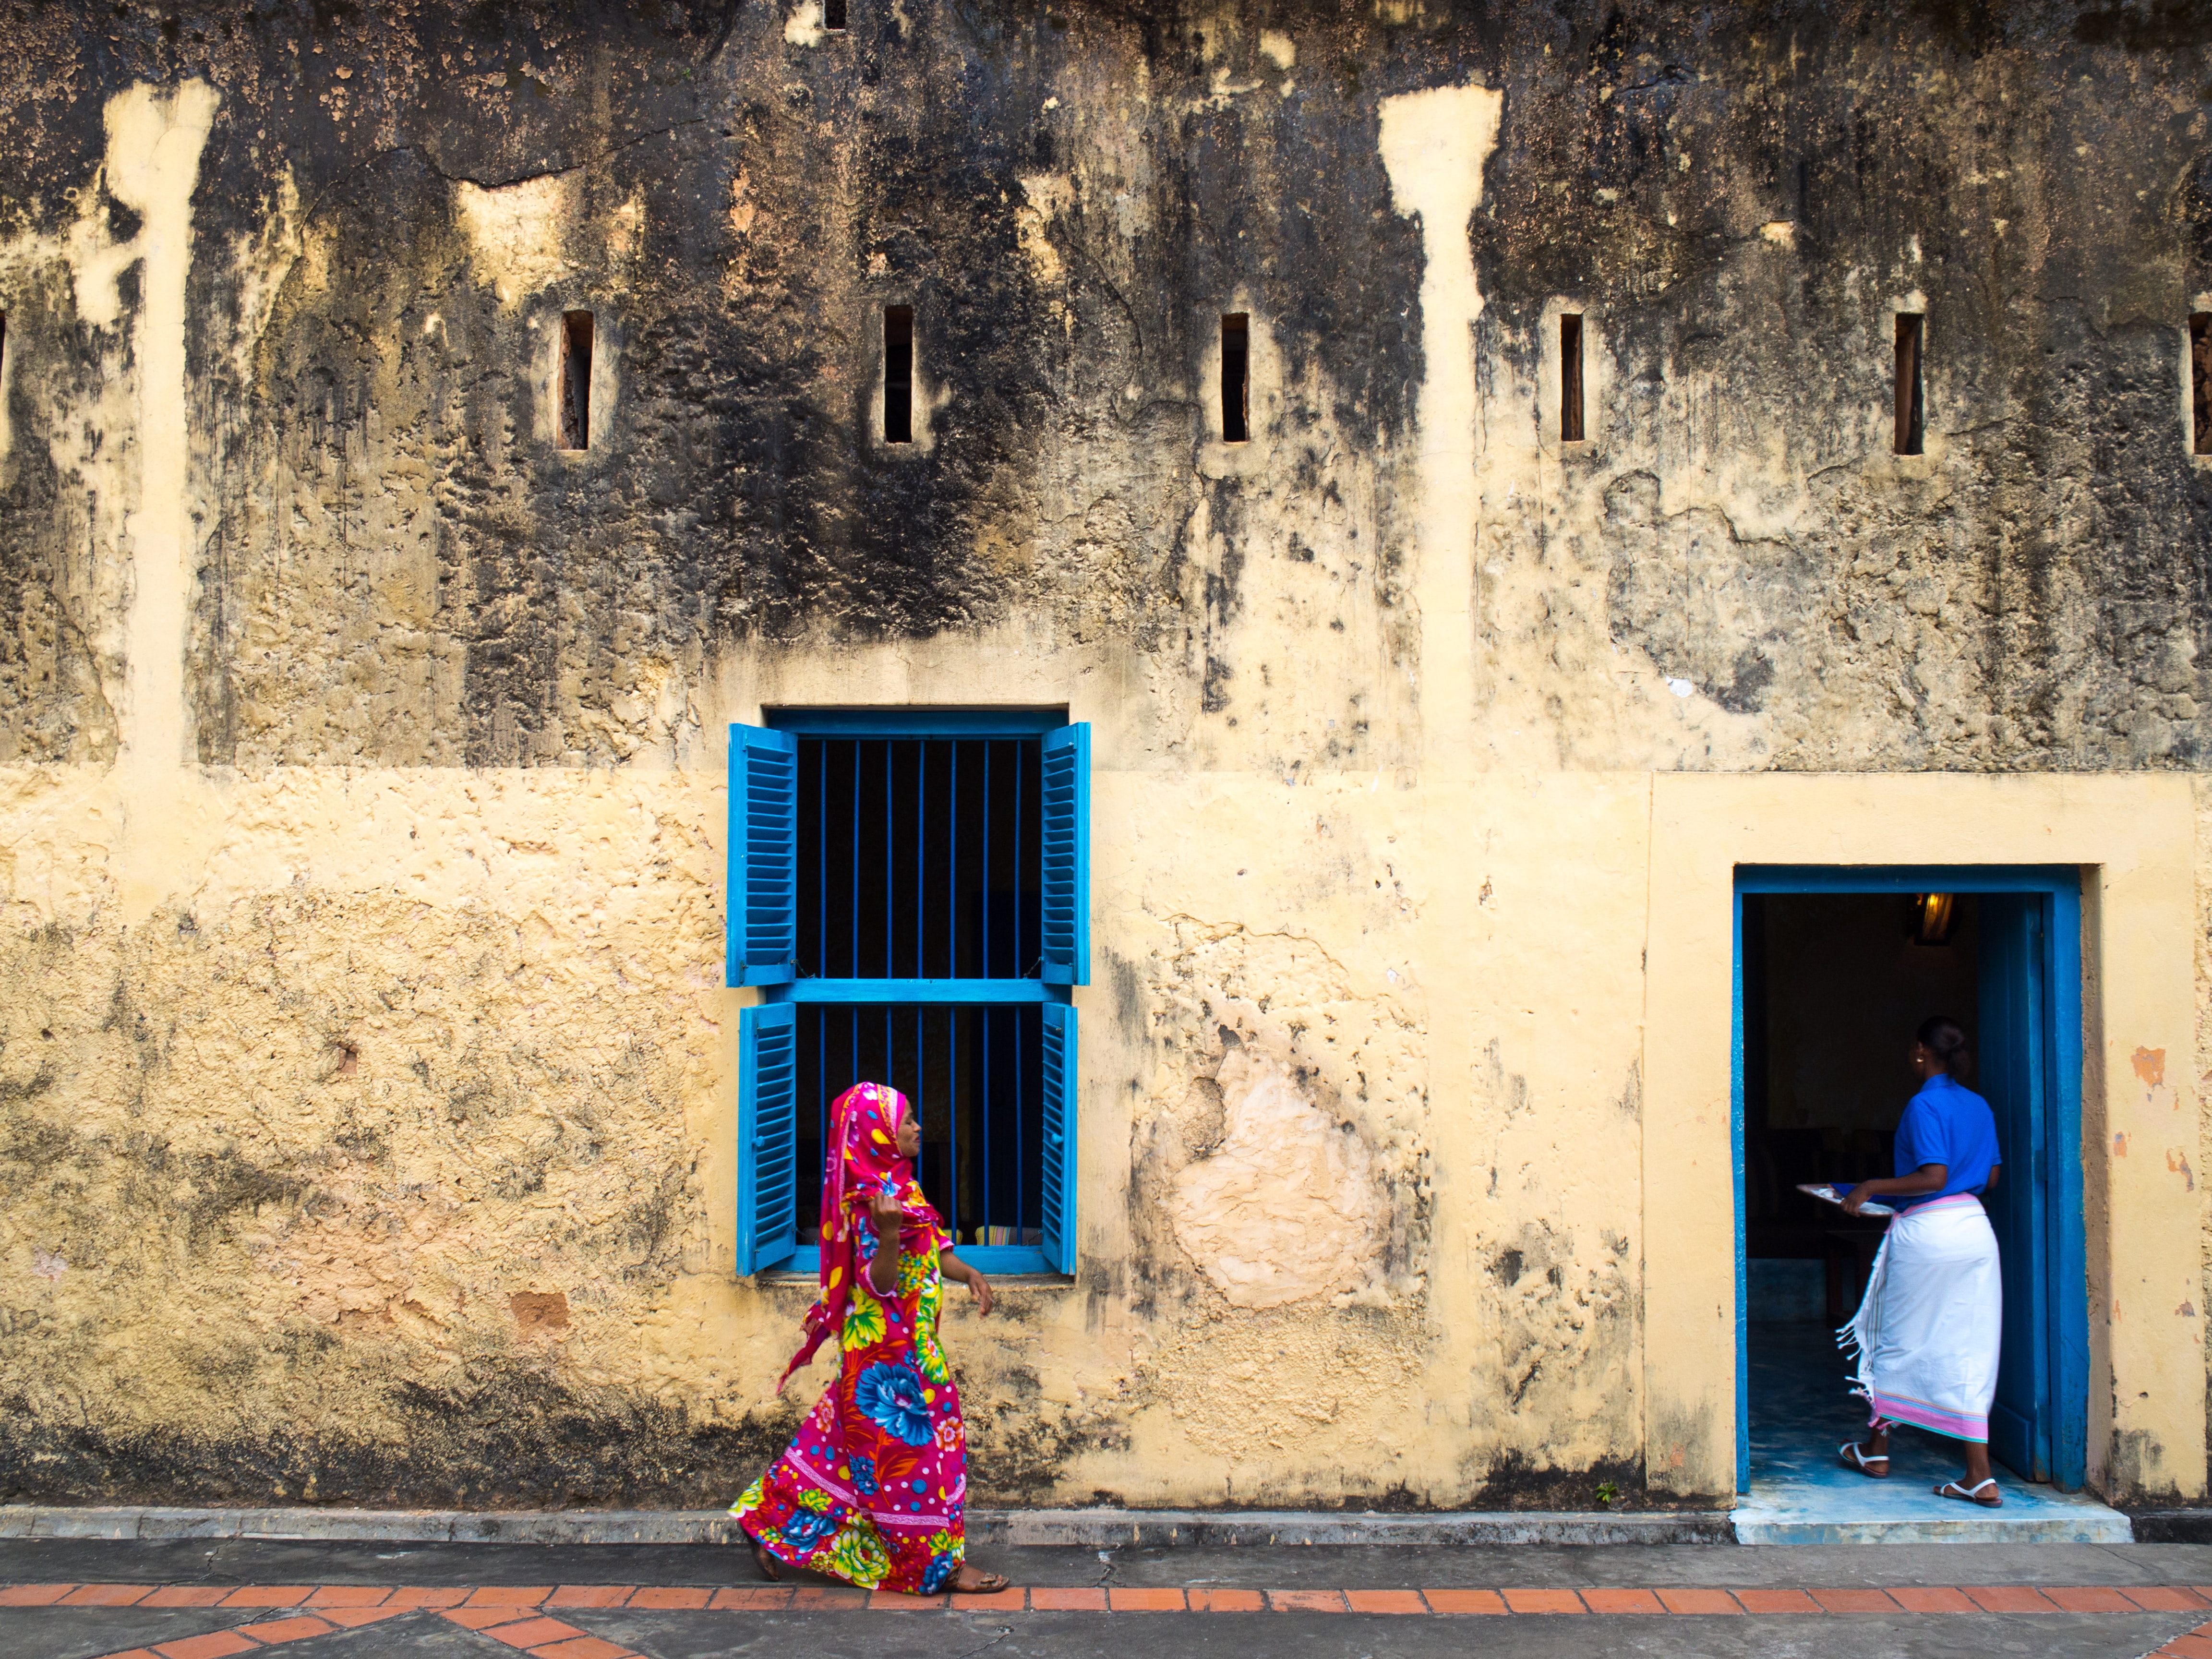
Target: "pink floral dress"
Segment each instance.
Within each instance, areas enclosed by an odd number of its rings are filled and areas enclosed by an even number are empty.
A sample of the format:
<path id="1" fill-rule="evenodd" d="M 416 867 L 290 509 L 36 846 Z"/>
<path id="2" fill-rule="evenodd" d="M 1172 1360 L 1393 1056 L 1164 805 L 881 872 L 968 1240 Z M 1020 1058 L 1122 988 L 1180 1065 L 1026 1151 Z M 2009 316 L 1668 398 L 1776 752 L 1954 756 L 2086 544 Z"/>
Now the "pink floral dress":
<path id="1" fill-rule="evenodd" d="M 808 1317 L 809 1340 L 786 1373 L 787 1379 L 834 1328 L 841 1348 L 840 1371 L 782 1456 L 732 1507 L 744 1530 L 772 1557 L 867 1588 L 926 1594 L 939 1590 L 956 1577 L 964 1556 L 965 1437 L 957 1391 L 937 1337 L 944 1289 L 937 1255 L 950 1241 L 891 1139 L 908 1104 L 895 1090 L 864 1083 L 840 1097 L 832 1111 L 832 1142 L 823 1192 L 822 1294 Z M 866 1214 L 867 1197 L 888 1184 L 900 1194 L 906 1214 L 898 1280 L 889 1296 L 877 1297 L 866 1275 L 878 1243 Z"/>

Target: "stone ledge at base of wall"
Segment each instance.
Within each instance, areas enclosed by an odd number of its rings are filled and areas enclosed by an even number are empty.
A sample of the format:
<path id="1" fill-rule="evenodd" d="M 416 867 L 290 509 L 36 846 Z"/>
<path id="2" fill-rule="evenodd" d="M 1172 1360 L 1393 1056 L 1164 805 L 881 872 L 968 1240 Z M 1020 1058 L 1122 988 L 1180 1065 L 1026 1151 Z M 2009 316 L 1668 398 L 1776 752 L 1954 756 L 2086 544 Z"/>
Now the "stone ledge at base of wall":
<path id="1" fill-rule="evenodd" d="M 2212 1507 L 2125 1510 L 2133 1528 L 2134 1540 L 2140 1543 L 2212 1544 Z"/>
<path id="2" fill-rule="evenodd" d="M 1573 1512 L 1516 1511 L 1409 1514 L 1072 1509 L 969 1510 L 969 1540 L 982 1544 L 1097 1547 L 1235 1546 L 1422 1546 L 1733 1543 L 1735 1535 L 1726 1511 Z M 735 1525 L 722 1510 L 572 1510 L 460 1511 L 338 1509 L 0 1505 L 0 1539 L 300 1540 L 530 1544 L 728 1544 Z"/>

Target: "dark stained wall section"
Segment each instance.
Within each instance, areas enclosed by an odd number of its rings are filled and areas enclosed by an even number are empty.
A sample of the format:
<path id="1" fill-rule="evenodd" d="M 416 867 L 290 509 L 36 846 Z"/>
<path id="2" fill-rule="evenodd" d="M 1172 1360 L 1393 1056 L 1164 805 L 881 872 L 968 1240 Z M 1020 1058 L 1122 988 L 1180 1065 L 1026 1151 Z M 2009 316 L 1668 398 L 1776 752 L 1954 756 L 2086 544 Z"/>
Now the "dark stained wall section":
<path id="1" fill-rule="evenodd" d="M 732 643 L 938 635 L 1009 620 L 1183 663 L 1215 714 L 1249 690 L 1221 635 L 1237 613 L 1238 561 L 1186 540 L 1207 490 L 1232 542 L 1249 501 L 1199 477 L 1214 319 L 1249 303 L 1290 387 L 1259 438 L 1305 460 L 1272 489 L 1276 514 L 1327 510 L 1331 452 L 1354 440 L 1384 479 L 1402 477 L 1420 377 L 1418 226 L 1395 210 L 1375 148 L 1378 105 L 1393 93 L 1472 79 L 1504 89 L 1503 137 L 1471 234 L 1486 307 L 1474 343 L 1489 392 L 1540 363 L 1547 299 L 1590 306 L 1610 440 L 1556 474 L 1558 530 L 1611 593 L 1595 627 L 1755 724 L 1755 740 L 1713 763 L 2029 768 L 2194 763 L 2209 483 L 2183 455 L 2176 354 L 2211 240 L 2204 27 L 2181 12 L 2046 6 L 1252 7 L 1226 13 L 1082 3 L 1010 10 L 919 1 L 854 6 L 846 33 L 799 45 L 775 9 L 714 4 L 40 7 L 4 17 L 10 443 L 0 507 L 0 586 L 18 623 L 0 644 L 0 753 L 40 760 L 98 757 L 112 745 L 114 573 L 88 570 L 67 470 L 86 442 L 46 425 L 114 341 L 89 338 L 52 256 L 99 192 L 102 100 L 137 80 L 204 76 L 222 95 L 196 204 L 192 354 L 201 537 L 192 684 L 200 755 L 216 763 L 609 763 L 636 750 L 638 699 L 699 679 Z M 540 414 L 544 313 L 593 308 L 619 385 L 589 461 L 562 460 Z M 474 257 L 461 196 L 556 182 L 564 227 L 559 278 L 503 297 Z M 1887 307 L 1909 289 L 1927 304 L 1931 465 L 1906 477 L 1864 465 L 1887 402 Z M 870 439 L 883 305 L 914 305 L 928 442 L 890 453 Z M 1779 532 L 1677 506 L 1680 476 L 1751 472 L 1789 501 Z M 1542 561 L 1549 531 L 1525 503 L 1490 527 L 1500 557 Z M 1099 558 L 1079 484 L 1114 480 L 1110 557 Z M 1389 572 L 1407 556 L 1385 485 L 1375 558 Z M 1561 752 L 1586 765 L 1620 758 L 1571 727 Z M 1297 40 L 1294 68 L 1267 61 L 1261 28 Z M 1041 214 L 1022 179 L 1072 181 Z"/>

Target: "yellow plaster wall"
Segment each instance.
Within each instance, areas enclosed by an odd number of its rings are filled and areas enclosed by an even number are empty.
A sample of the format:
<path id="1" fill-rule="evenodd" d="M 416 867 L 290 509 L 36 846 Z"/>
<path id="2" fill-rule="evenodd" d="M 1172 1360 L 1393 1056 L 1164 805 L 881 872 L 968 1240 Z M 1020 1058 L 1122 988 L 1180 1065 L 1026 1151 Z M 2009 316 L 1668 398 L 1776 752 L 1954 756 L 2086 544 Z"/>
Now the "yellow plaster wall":
<path id="1" fill-rule="evenodd" d="M 2197 806 L 2185 781 L 1703 777 L 1494 774 L 1462 791 L 1131 769 L 1127 732 L 1078 700 L 1097 729 L 1095 983 L 1085 988 L 1080 1274 L 1074 1285 L 1016 1287 L 1008 1321 L 952 1320 L 982 1436 L 980 1481 L 1030 1498 L 1109 1491 L 1140 1503 L 1335 1501 L 1397 1491 L 1448 1505 L 1528 1473 L 1649 1466 L 1662 1492 L 1721 1493 L 1732 1476 L 1734 1316 L 1729 1148 L 1729 873 L 1735 862 L 1928 863 L 1950 858 L 2086 867 L 2085 958 L 2098 964 L 2084 1124 L 2094 1333 L 2093 1480 L 2124 1494 L 2193 1494 L 2204 1458 L 2194 977 Z M 438 1377 L 487 1354 L 772 1439 L 819 1377 L 772 1397 L 805 1290 L 731 1278 L 737 994 L 719 986 L 721 787 L 716 772 L 277 772 L 195 781 L 167 817 L 129 812 L 120 776 L 88 769 L 10 772 L 0 811 L 16 937 L 54 941 L 46 975 L 14 984 L 0 1085 L 62 1104 L 76 1136 L 159 1140 L 191 1178 L 150 1206 L 130 1251 L 54 1200 L 9 1205 L 4 1239 L 33 1376 L 69 1372 L 106 1410 L 145 1427 L 204 1421 L 206 1375 L 321 1329 L 333 1340 L 317 1412 L 347 1431 L 391 1434 L 385 1385 Z M 1275 1297 L 1224 1294 L 1206 1251 L 1229 1237 L 1178 1221 L 1178 1188 L 1234 1125 L 1221 1091 L 1256 1069 L 1310 1115 L 1274 1133 L 1354 1137 L 1372 1183 L 1352 1220 L 1310 1240 L 1311 1255 L 1354 1265 L 1319 1285 L 1291 1263 Z M 1210 1202 L 1269 1197 L 1258 1158 L 1206 1175 Z M 960 665 L 906 661 L 896 671 L 918 701 L 950 700 Z M 282 1175 L 257 1201 L 221 1208 L 224 1168 Z M 281 1370 L 246 1389 L 272 1421 L 301 1404 Z M 515 1299 L 558 1294 L 564 1322 L 549 1329 Z M 1431 1034 L 1449 1024 L 1466 1065 L 1448 1073 Z M 77 1208 L 129 1199 L 128 1184 L 76 1194 Z M 124 873 L 159 901 L 131 905 Z"/>

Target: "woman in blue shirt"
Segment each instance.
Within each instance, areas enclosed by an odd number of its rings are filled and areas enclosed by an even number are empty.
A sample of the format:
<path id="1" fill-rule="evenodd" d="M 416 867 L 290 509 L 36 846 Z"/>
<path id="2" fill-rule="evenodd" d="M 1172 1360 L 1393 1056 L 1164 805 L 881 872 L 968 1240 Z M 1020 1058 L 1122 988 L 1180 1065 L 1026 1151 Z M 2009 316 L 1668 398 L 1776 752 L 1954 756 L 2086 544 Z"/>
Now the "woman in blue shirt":
<path id="1" fill-rule="evenodd" d="M 2002 1318 L 2001 1279 L 1996 1237 L 1978 1195 L 1996 1186 L 2001 1164 L 1993 1114 L 1987 1102 L 1957 1079 L 1970 1063 L 1965 1034 L 1956 1021 L 1937 1015 L 1923 1023 L 1911 1050 L 1911 1065 L 1923 1085 L 1905 1109 L 1895 1135 L 1893 1177 L 1866 1181 L 1850 1189 L 1843 1207 L 1855 1215 L 1868 1200 L 1881 1197 L 1896 1210 L 1874 1265 L 1863 1304 L 1844 1336 L 1860 1358 L 1854 1391 L 1870 1403 L 1872 1435 L 1865 1443 L 1847 1443 L 1838 1449 L 1845 1464 L 1876 1479 L 1888 1475 L 1888 1431 L 1896 1421 L 1911 1423 L 1964 1442 L 1966 1477 L 1935 1487 L 1936 1495 L 1997 1508 L 2002 1501 L 1989 1468 L 1987 1422 L 1996 1386 Z"/>

